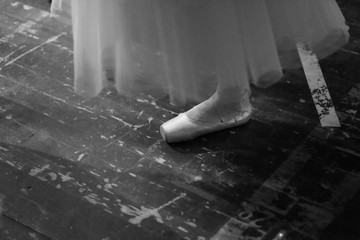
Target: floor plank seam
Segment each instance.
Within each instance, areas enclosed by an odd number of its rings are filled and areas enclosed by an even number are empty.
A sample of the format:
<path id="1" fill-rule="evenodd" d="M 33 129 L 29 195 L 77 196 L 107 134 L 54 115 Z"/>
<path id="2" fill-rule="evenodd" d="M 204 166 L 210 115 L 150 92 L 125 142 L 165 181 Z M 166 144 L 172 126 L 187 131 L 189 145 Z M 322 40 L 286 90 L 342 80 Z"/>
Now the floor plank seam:
<path id="1" fill-rule="evenodd" d="M 48 239 L 46 240 L 52 240 L 52 238 L 51 238 L 46 235 L 45 235 L 42 233 L 26 225 L 21 222 L 20 222 L 9 216 L 7 214 L 1 213 L 1 217 L 8 219 L 8 220 L 12 222 L 20 225 L 40 236 L 43 238 L 42 240 Z M 1 222 L 1 218 L 0 219 L 0 224 Z"/>

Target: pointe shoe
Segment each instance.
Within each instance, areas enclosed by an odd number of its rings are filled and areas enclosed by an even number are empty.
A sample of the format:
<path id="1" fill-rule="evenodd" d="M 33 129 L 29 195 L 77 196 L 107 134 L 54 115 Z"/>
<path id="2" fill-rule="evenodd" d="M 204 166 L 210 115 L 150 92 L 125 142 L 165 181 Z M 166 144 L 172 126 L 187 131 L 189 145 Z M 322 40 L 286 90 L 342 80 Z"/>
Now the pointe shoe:
<path id="1" fill-rule="evenodd" d="M 243 125 L 250 121 L 253 113 L 252 108 L 249 108 L 248 110 L 240 113 L 238 117 L 232 121 L 228 122 L 210 123 L 206 123 L 193 120 L 188 117 L 186 113 L 181 113 L 176 117 L 161 125 L 160 130 L 161 135 L 164 140 L 169 143 L 189 141 L 203 135 L 214 132 Z"/>

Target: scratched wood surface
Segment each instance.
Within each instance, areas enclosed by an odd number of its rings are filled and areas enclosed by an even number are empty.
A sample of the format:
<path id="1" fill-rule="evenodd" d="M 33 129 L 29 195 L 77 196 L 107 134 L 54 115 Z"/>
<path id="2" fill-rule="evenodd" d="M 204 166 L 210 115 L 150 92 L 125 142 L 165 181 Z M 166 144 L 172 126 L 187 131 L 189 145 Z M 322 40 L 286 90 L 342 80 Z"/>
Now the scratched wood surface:
<path id="1" fill-rule="evenodd" d="M 49 17 L 47 0 L 30 1 L 0 0 L 0 239 L 62 239 L 66 240 L 161 239 L 231 240 L 236 239 L 279 240 L 360 239 L 359 199 L 360 179 L 360 122 L 359 118 L 360 86 L 358 79 L 360 72 L 360 19 L 357 13 L 360 9 L 358 1 L 339 1 L 351 28 L 352 37 L 350 43 L 334 55 L 320 62 L 326 80 L 342 126 L 338 128 L 322 128 L 307 85 L 304 71 L 300 69 L 286 72 L 283 81 L 266 90 L 253 88 L 255 115 L 251 123 L 245 126 L 209 135 L 187 143 L 169 145 L 162 141 L 158 129 L 161 124 L 183 110 L 170 105 L 165 98 L 159 98 L 156 93 L 147 93 L 132 99 L 121 97 L 112 89 L 105 89 L 96 98 L 84 99 L 72 91 L 72 39 L 70 27 L 62 24 Z"/>

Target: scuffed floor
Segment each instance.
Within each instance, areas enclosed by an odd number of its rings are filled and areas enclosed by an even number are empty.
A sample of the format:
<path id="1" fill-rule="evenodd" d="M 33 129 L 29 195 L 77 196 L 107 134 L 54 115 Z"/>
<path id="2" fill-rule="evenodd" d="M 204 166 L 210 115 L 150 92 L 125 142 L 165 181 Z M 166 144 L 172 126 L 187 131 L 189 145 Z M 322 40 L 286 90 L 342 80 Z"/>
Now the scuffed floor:
<path id="1" fill-rule="evenodd" d="M 156 94 L 140 95 L 134 99 L 125 99 L 111 89 L 106 89 L 97 97 L 85 100 L 72 91 L 72 41 L 69 27 L 49 18 L 47 1 L 29 1 L 1 0 L 0 6 L 0 239 L 34 239 L 87 240 L 138 239 L 253 240 L 356 240 L 360 239 L 360 120 L 359 115 L 360 93 L 360 20 L 359 15 L 360 5 L 357 0 L 339 1 L 351 29 L 351 40 L 349 44 L 320 64 L 341 124 L 339 128 L 322 128 L 303 69 L 286 72 L 283 81 L 267 90 L 253 88 L 254 118 L 248 125 L 206 136 L 187 143 L 167 145 L 160 137 L 159 126 L 183 110 L 168 104 L 167 99 L 158 98 Z"/>

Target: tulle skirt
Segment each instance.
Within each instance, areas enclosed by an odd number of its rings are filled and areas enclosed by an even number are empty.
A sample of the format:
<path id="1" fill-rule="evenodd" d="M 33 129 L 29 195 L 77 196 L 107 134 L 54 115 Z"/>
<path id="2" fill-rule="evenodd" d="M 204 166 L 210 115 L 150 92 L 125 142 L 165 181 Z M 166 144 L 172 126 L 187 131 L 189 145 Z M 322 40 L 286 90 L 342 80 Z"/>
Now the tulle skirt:
<path id="1" fill-rule="evenodd" d="M 280 80 L 284 69 L 300 67 L 296 43 L 305 42 L 312 45 L 314 51 L 320 59 L 326 57 L 347 43 L 349 36 L 345 20 L 335 0 L 72 0 L 53 0 L 52 13 L 65 21 L 72 17 L 74 43 L 75 89 L 86 97 L 96 96 L 105 86 L 114 85 L 120 93 L 134 96 L 141 93 L 152 93 L 169 95 L 171 103 L 179 104 L 202 101 L 214 91 L 218 81 L 230 81 L 235 85 L 245 87 L 252 83 L 259 87 L 267 87 Z"/>

